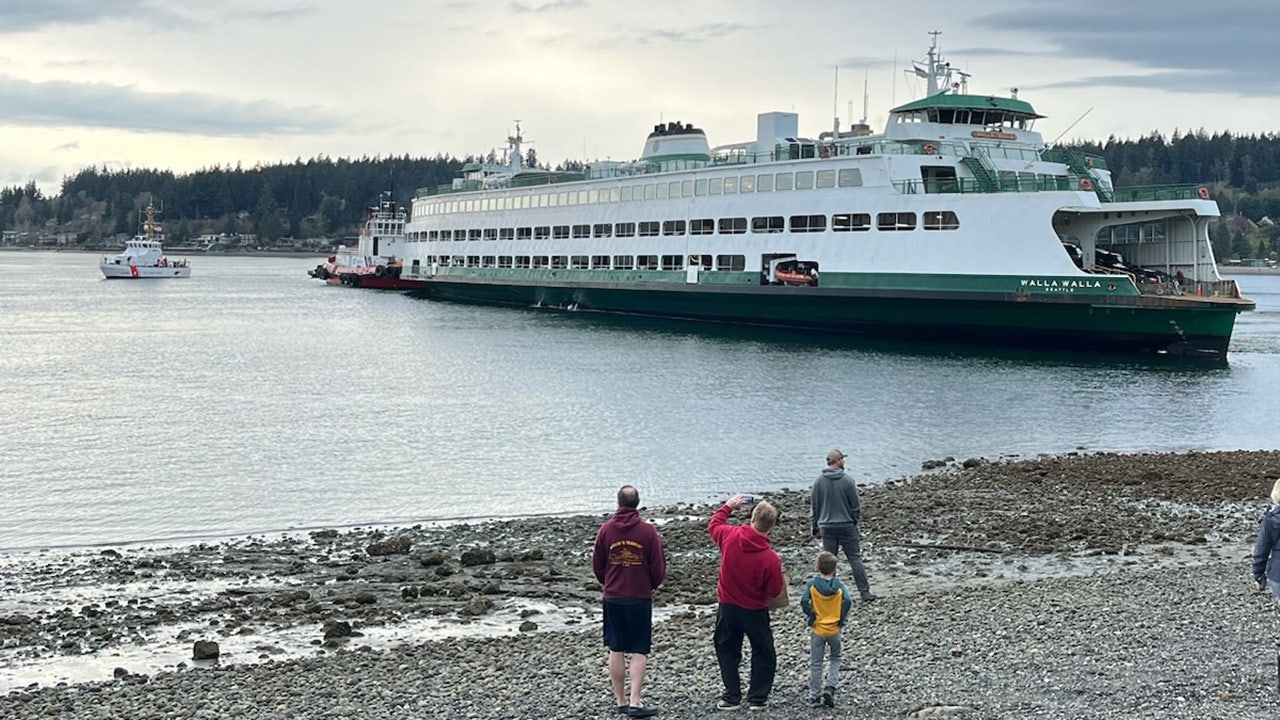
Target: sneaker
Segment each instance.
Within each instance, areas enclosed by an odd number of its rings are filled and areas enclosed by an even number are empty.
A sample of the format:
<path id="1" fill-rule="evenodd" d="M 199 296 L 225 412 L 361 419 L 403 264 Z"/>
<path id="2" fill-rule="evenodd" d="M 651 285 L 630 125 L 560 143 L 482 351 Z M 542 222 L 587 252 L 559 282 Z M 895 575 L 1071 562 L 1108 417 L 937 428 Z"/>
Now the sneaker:
<path id="1" fill-rule="evenodd" d="M 740 709 L 741 701 L 732 701 L 725 699 L 720 699 L 717 705 L 717 709 L 727 711 Z"/>
<path id="2" fill-rule="evenodd" d="M 762 711 L 767 709 L 765 701 L 751 701 L 748 706 L 749 711 Z"/>
<path id="3" fill-rule="evenodd" d="M 834 708 L 834 696 L 835 692 L 834 688 L 829 687 L 824 689 L 820 699 L 822 705 L 829 708 Z"/>
<path id="4" fill-rule="evenodd" d="M 877 601 L 880 598 L 876 595 L 871 593 L 861 596 L 862 602 L 869 603 Z"/>
<path id="5" fill-rule="evenodd" d="M 628 715 L 633 718 L 642 718 L 651 717 L 658 714 L 658 707 L 648 704 L 641 706 L 628 706 Z"/>

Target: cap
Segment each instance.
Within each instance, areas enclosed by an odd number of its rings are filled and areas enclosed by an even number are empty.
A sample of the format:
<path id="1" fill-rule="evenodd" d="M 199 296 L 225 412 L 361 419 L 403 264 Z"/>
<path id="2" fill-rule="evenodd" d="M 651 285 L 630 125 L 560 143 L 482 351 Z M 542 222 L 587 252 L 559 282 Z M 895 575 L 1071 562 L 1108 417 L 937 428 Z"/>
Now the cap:
<path id="1" fill-rule="evenodd" d="M 846 456 L 840 449 L 831 449 L 826 456 L 826 461 L 828 465 L 832 465 L 837 461 L 846 457 Z"/>

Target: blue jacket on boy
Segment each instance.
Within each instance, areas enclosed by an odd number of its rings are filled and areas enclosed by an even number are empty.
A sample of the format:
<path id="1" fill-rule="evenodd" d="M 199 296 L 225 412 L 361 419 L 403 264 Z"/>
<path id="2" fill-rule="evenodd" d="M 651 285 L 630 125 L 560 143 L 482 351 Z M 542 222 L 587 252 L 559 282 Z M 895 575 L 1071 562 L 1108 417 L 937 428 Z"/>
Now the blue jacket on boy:
<path id="1" fill-rule="evenodd" d="M 839 633 L 841 628 L 845 625 L 852 601 L 848 588 L 836 577 L 826 578 L 816 573 L 809 581 L 801 594 L 800 603 L 810 628 L 814 634 L 825 637 L 830 637 Z"/>

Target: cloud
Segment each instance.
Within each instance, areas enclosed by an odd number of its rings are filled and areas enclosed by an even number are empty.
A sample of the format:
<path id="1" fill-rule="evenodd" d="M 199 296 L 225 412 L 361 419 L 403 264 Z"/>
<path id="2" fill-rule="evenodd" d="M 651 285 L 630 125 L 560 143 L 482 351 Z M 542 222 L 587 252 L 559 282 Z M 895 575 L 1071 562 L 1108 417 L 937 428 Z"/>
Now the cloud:
<path id="1" fill-rule="evenodd" d="M 720 38 L 747 31 L 754 30 L 753 26 L 740 23 L 713 23 L 682 29 L 653 29 L 646 31 L 642 30 L 637 32 L 634 37 L 640 44 L 649 44 L 662 42 L 669 43 L 699 43 L 716 38 Z"/>
<path id="2" fill-rule="evenodd" d="M 516 13 L 536 13 L 553 12 L 576 9 L 588 6 L 587 0 L 555 0 L 538 5 L 531 5 L 519 2 L 511 2 L 510 6 Z"/>
<path id="3" fill-rule="evenodd" d="M 143 19 L 149 24 L 170 28 L 181 26 L 184 21 L 178 15 L 155 6 L 145 0 L 41 0 L 28 2 L 11 0 L 0 4 L 0 35 L 32 31 L 58 25 L 90 25 L 109 20 L 126 19 Z"/>
<path id="4" fill-rule="evenodd" d="M 0 123 L 35 127 L 62 126 L 108 128 L 136 132 L 165 132 L 227 137 L 251 137 L 303 134 L 334 130 L 337 124 L 335 120 L 312 108 L 289 108 L 265 101 L 244 101 L 191 93 L 146 93 L 133 88 L 98 83 L 89 84 L 58 81 L 38 83 L 0 75 Z"/>
<path id="5" fill-rule="evenodd" d="M 1087 60 L 1102 59 L 1153 71 L 1149 74 L 1137 73 L 1099 74 L 1046 87 L 1080 87 L 1088 84 L 1121 87 L 1161 88 L 1200 93 L 1224 93 L 1253 97 L 1271 96 L 1280 91 L 1280 76 L 1258 60 L 1272 55 L 1276 27 L 1280 25 L 1280 3 L 1258 0 L 1220 0 L 1211 7 L 1194 3 L 1172 3 L 1165 0 L 1128 0 L 1120 4 L 1110 0 L 1075 0 L 1071 3 L 1051 6 L 1041 3 L 990 14 L 977 20 L 981 26 L 1028 33 L 1044 39 L 1047 54 Z"/>
<path id="6" fill-rule="evenodd" d="M 227 19 L 246 19 L 256 21 L 266 21 L 270 22 L 281 21 L 293 21 L 318 14 L 318 8 L 311 6 L 297 6 L 291 8 L 265 9 L 237 12 L 229 15 Z"/>
<path id="7" fill-rule="evenodd" d="M 68 152 L 79 149 L 80 145 L 78 140 L 59 145 L 53 148 L 51 152 Z"/>

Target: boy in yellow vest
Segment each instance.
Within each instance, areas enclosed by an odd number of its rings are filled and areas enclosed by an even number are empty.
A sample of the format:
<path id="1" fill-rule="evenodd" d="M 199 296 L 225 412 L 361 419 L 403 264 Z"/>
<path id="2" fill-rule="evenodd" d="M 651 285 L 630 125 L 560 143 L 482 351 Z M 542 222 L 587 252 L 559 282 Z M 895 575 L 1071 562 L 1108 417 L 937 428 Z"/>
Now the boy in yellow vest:
<path id="1" fill-rule="evenodd" d="M 833 707 L 840 666 L 841 648 L 841 630 L 846 622 L 851 604 L 851 595 L 847 587 L 836 577 L 837 559 L 831 552 L 823 551 L 818 554 L 815 565 L 818 573 L 810 579 L 801 595 L 801 606 L 810 627 L 810 680 L 808 698 L 810 707 Z M 824 684 L 823 671 L 824 658 L 829 654 L 829 662 Z"/>

